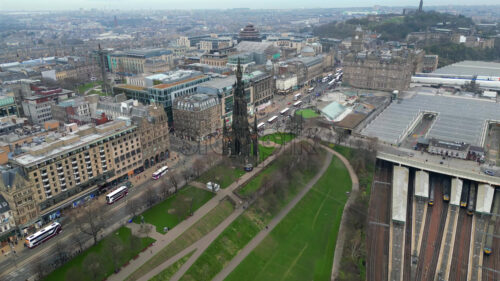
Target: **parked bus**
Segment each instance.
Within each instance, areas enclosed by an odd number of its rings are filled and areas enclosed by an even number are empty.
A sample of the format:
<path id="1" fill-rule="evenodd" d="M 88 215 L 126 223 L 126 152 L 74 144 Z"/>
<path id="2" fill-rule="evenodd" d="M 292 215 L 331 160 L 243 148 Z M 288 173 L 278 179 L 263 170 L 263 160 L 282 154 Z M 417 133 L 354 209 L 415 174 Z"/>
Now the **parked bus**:
<path id="1" fill-rule="evenodd" d="M 451 184 L 450 179 L 442 179 L 444 180 L 443 185 L 444 185 L 443 194 L 443 199 L 445 202 L 449 202 L 450 200 Z"/>
<path id="2" fill-rule="evenodd" d="M 257 125 L 257 130 L 263 130 L 265 127 L 265 123 L 262 122 Z"/>
<path id="3" fill-rule="evenodd" d="M 29 248 L 33 248 L 39 245 L 55 236 L 59 234 L 62 230 L 61 224 L 57 222 L 55 222 L 50 225 L 42 229 L 26 238 L 25 243 L 25 245 Z"/>
<path id="4" fill-rule="evenodd" d="M 288 106 L 287 108 L 286 108 L 281 111 L 280 110 L 280 115 L 285 115 L 289 110 Z"/>
<path id="5" fill-rule="evenodd" d="M 164 166 L 162 167 L 153 173 L 152 178 L 153 180 L 157 180 L 158 179 L 165 174 L 168 170 L 168 166 Z"/>
<path id="6" fill-rule="evenodd" d="M 314 87 L 312 87 L 308 89 L 308 93 L 312 93 L 314 91 Z"/>
<path id="7" fill-rule="evenodd" d="M 331 86 L 335 84 L 336 80 L 334 79 L 328 83 L 328 86 Z"/>
<path id="8" fill-rule="evenodd" d="M 294 101 L 296 101 L 300 99 L 301 98 L 301 94 L 300 93 L 295 95 L 294 96 Z"/>
<path id="9" fill-rule="evenodd" d="M 295 107 L 299 107 L 302 103 L 302 101 L 298 101 L 294 103 L 293 106 Z"/>
<path id="10" fill-rule="evenodd" d="M 322 80 L 322 83 L 326 83 L 328 81 L 328 77 L 324 77 Z"/>
<path id="11" fill-rule="evenodd" d="M 271 124 L 276 120 L 277 120 L 278 116 L 273 116 L 269 119 L 268 120 L 267 122 Z"/>
<path id="12" fill-rule="evenodd" d="M 124 197 L 128 194 L 128 189 L 126 186 L 122 186 L 117 189 L 113 191 L 106 195 L 106 200 L 107 204 L 112 204 L 117 201 Z"/>

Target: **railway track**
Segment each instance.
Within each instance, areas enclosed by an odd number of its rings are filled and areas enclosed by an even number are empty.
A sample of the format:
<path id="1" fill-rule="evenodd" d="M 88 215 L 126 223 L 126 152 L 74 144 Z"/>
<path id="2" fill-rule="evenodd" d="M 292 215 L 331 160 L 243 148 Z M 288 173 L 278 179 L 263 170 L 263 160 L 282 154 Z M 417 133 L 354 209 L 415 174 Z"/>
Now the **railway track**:
<path id="1" fill-rule="evenodd" d="M 457 227 L 455 236 L 455 240 L 449 276 L 446 280 L 453 281 L 467 281 L 467 274 L 469 258 L 469 253 L 471 237 L 472 216 L 467 215 L 467 209 L 461 208 L 459 212 L 459 217 L 457 223 Z"/>
<path id="2" fill-rule="evenodd" d="M 386 281 L 388 277 L 389 235 L 389 228 L 383 225 L 390 225 L 390 211 L 392 176 L 392 164 L 388 162 L 377 160 L 376 167 L 370 200 L 369 215 L 369 222 L 368 226 L 367 241 L 368 246 L 367 259 L 367 281 Z"/>

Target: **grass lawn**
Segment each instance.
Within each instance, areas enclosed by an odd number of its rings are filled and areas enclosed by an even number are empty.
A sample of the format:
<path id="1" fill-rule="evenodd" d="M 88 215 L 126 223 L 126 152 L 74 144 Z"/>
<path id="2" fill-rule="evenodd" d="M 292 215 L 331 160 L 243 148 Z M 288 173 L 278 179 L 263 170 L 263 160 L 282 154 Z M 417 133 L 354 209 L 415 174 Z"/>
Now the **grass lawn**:
<path id="1" fill-rule="evenodd" d="M 84 94 L 83 93 L 86 91 L 98 85 L 102 85 L 102 81 L 98 81 L 96 82 L 92 82 L 86 83 L 82 85 L 77 88 L 78 93 Z"/>
<path id="2" fill-rule="evenodd" d="M 137 280 L 143 276 L 151 270 L 177 254 L 204 236 L 211 231 L 232 213 L 235 207 L 228 200 L 224 200 L 207 214 L 193 225 L 181 235 L 165 247 L 133 273 L 127 277 L 126 281 Z"/>
<path id="3" fill-rule="evenodd" d="M 245 197 L 249 196 L 259 189 L 262 184 L 262 180 L 264 176 L 272 173 L 278 168 L 278 162 L 274 161 L 257 175 L 258 176 L 255 176 L 248 182 L 242 187 L 237 190 L 237 192 L 240 196 Z"/>
<path id="4" fill-rule="evenodd" d="M 162 271 L 162 272 L 157 275 L 149 280 L 150 281 L 161 281 L 170 280 L 173 276 L 191 256 L 194 252 L 193 250 L 192 252 L 188 254 Z"/>
<path id="5" fill-rule="evenodd" d="M 259 162 L 263 162 L 266 159 L 273 153 L 276 148 L 277 147 L 266 147 L 260 144 L 259 145 Z"/>
<path id="6" fill-rule="evenodd" d="M 184 281 L 197 281 L 210 280 L 218 274 L 226 264 L 230 262 L 236 255 L 258 232 L 262 230 L 269 221 L 292 199 L 305 184 L 311 180 L 320 168 L 315 169 L 305 170 L 300 173 L 296 173 L 289 186 L 286 194 L 277 201 L 271 203 L 266 196 L 261 197 L 249 208 L 226 228 L 214 241 L 189 269 L 181 279 Z M 266 204 L 274 204 L 272 211 L 263 212 L 259 207 Z"/>
<path id="7" fill-rule="evenodd" d="M 313 110 L 311 109 L 301 109 L 303 110 L 298 110 L 296 113 L 296 115 L 302 115 L 302 117 L 306 119 L 311 118 L 312 118 L 316 117 L 321 116 Z"/>
<path id="8" fill-rule="evenodd" d="M 242 176 L 246 172 L 242 169 L 238 168 L 229 166 L 223 162 L 222 163 L 213 167 L 201 175 L 197 180 L 205 185 L 209 181 L 219 183 L 222 189 L 226 188 L 232 184 L 238 178 Z"/>
<path id="9" fill-rule="evenodd" d="M 122 227 L 113 233 L 107 236 L 96 245 L 91 247 L 61 267 L 57 269 L 47 276 L 44 280 L 51 281 L 59 281 L 69 280 L 66 275 L 69 270 L 76 270 L 82 278 L 81 280 L 92 280 L 89 274 L 83 271 L 82 265 L 85 258 L 91 253 L 95 253 L 103 257 L 104 264 L 106 269 L 106 273 L 103 279 L 113 273 L 114 267 L 106 246 L 109 243 L 111 235 L 117 235 L 123 243 L 124 247 L 123 255 L 122 253 L 119 263 L 123 265 L 139 253 L 143 249 L 155 241 L 155 239 L 147 237 L 145 238 L 140 238 L 141 246 L 139 249 L 133 250 L 129 247 L 132 235 L 130 228 Z"/>
<path id="10" fill-rule="evenodd" d="M 275 134 L 271 134 L 260 137 L 259 140 L 264 142 L 265 141 L 269 141 L 273 142 L 277 144 L 281 144 L 282 145 L 287 143 L 288 142 L 289 142 L 295 138 L 295 135 L 291 133 L 273 133 Z"/>
<path id="11" fill-rule="evenodd" d="M 196 198 L 192 208 L 193 212 L 204 204 L 215 195 L 208 190 L 204 190 L 191 186 L 187 186 L 182 189 L 176 194 L 149 209 L 140 215 L 134 218 L 133 222 L 139 224 L 141 221 L 141 216 L 143 216 L 145 222 L 156 226 L 156 231 L 164 234 L 163 228 L 165 227 L 172 228 L 180 222 L 177 216 L 169 213 L 172 203 L 176 200 L 187 200 L 192 198 Z"/>
<path id="12" fill-rule="evenodd" d="M 334 251 L 344 205 L 347 199 L 346 192 L 351 190 L 351 181 L 348 171 L 338 158 L 334 157 L 327 171 L 316 184 L 297 205 L 250 254 L 225 280 L 330 280 Z"/>

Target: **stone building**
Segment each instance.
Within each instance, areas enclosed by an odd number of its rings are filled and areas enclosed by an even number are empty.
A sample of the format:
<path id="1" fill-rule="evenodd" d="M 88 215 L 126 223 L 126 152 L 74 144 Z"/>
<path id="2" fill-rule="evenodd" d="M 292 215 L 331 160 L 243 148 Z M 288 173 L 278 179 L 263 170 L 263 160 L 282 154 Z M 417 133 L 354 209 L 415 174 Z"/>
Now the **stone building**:
<path id="1" fill-rule="evenodd" d="M 133 125 L 128 121 L 116 120 L 98 126 L 86 125 L 79 127 L 75 124 L 66 126 L 67 131 L 47 135 L 43 141 L 24 145 L 20 148 L 25 153 L 12 157 L 11 164 L 16 171 L 16 177 L 19 175 L 15 189 L 6 185 L 3 194 L 8 201 L 10 197 L 14 200 L 19 189 L 27 205 L 34 202 L 41 213 L 36 220 L 27 221 L 26 226 L 31 225 L 37 221 L 46 223 L 60 216 L 61 209 L 71 206 L 76 206 L 98 193 L 100 187 L 105 186 L 110 183 L 122 181 L 142 168 L 142 147 L 137 126 Z"/>
<path id="2" fill-rule="evenodd" d="M 252 25 L 254 24 L 249 24 L 239 31 L 238 42 L 243 41 L 256 41 L 258 42 L 262 41 L 259 31 Z"/>
<path id="3" fill-rule="evenodd" d="M 412 74 L 421 71 L 424 52 L 419 50 L 415 51 L 411 50 L 407 50 L 401 54 L 396 54 L 390 51 L 377 51 L 367 51 L 356 53 L 351 53 L 345 56 L 343 63 L 344 77 L 343 82 L 353 87 L 387 91 L 408 89 L 411 79 Z"/>
<path id="4" fill-rule="evenodd" d="M 221 117 L 222 115 L 221 104 L 219 99 L 216 95 L 202 94 L 196 94 L 181 98 L 176 100 L 173 107 L 173 113 L 175 120 L 175 134 L 180 137 L 185 139 L 197 141 L 205 140 L 209 137 L 219 134 L 222 127 Z"/>

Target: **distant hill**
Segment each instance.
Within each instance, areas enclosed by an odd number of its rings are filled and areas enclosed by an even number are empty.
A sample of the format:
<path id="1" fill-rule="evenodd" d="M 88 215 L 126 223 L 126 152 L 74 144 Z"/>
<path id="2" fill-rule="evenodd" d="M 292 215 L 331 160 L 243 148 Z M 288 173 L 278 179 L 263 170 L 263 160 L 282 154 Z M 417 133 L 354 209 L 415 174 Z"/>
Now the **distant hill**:
<path id="1" fill-rule="evenodd" d="M 321 37 L 326 37 L 342 39 L 351 36 L 354 32 L 355 28 L 359 25 L 366 30 L 371 30 L 381 34 L 381 39 L 391 41 L 401 41 L 405 40 L 407 35 L 412 32 L 425 31 L 429 28 L 437 26 L 444 28 L 469 27 L 474 25 L 472 19 L 461 15 L 454 15 L 429 11 L 430 12 L 412 13 L 404 16 L 392 14 L 373 17 L 373 16 L 357 19 L 351 19 L 344 22 L 333 22 L 315 27 L 313 30 L 313 35 Z"/>

